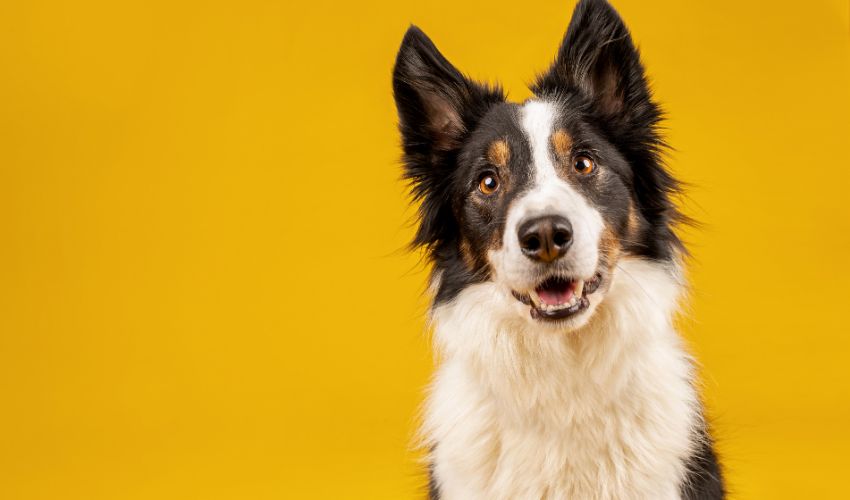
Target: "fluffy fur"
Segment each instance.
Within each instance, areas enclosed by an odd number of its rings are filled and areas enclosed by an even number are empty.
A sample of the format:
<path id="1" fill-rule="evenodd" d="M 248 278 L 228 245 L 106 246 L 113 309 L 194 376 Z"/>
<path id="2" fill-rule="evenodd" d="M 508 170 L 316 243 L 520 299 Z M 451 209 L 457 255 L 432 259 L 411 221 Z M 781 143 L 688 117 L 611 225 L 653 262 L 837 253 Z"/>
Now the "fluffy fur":
<path id="1" fill-rule="evenodd" d="M 694 383 L 693 365 L 672 325 L 683 288 L 680 269 L 684 250 L 675 233 L 675 224 L 684 219 L 671 201 L 679 186 L 659 159 L 664 146 L 657 129 L 661 114 L 650 93 L 639 56 L 620 16 L 604 0 L 584 0 L 578 4 L 554 64 L 533 86 L 535 97 L 521 104 L 508 103 L 500 90 L 471 81 L 454 68 L 418 28 L 410 27 L 398 54 L 393 82 L 404 149 L 405 174 L 419 207 L 419 228 L 413 245 L 425 247 L 434 267 L 432 321 L 440 363 L 427 404 L 422 436 L 429 450 L 432 499 L 715 499 L 723 497 L 723 484 Z"/>
<path id="2" fill-rule="evenodd" d="M 692 367 L 670 322 L 680 288 L 672 269 L 639 260 L 622 261 L 606 298 L 580 335 L 554 335 L 526 323 L 519 304 L 494 288 L 498 285 L 483 283 L 465 289 L 454 302 L 436 307 L 433 316 L 437 344 L 445 360 L 437 373 L 428 406 L 425 433 L 433 446 L 434 473 L 444 499 L 635 498 L 676 499 L 686 475 L 685 463 L 698 443 L 693 439 L 702 424 L 696 395 L 692 387 Z"/>

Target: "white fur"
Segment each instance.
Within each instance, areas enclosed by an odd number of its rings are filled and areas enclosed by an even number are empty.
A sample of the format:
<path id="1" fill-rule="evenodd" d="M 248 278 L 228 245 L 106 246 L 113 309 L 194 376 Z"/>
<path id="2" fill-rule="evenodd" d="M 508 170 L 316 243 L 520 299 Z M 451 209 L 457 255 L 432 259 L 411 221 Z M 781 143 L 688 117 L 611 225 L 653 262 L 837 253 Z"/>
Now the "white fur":
<path id="1" fill-rule="evenodd" d="M 671 323 L 680 291 L 676 270 L 642 260 L 625 258 L 614 271 L 605 298 L 582 329 L 558 333 L 529 318 L 528 308 L 515 300 L 504 286 L 493 281 L 470 286 L 451 302 L 437 306 L 432 313 L 437 348 L 443 361 L 437 372 L 428 402 L 423 430 L 442 497 L 449 500 L 502 499 L 678 499 L 687 457 L 692 453 L 694 429 L 701 424 L 697 397 L 692 384 L 692 366 Z"/>
<path id="2" fill-rule="evenodd" d="M 569 220 L 573 228 L 573 242 L 568 253 L 558 262 L 563 273 L 579 279 L 591 279 L 596 271 L 599 239 L 604 226 L 602 218 L 572 186 L 558 175 L 550 153 L 550 140 L 556 117 L 556 109 L 553 104 L 545 101 L 531 100 L 524 105 L 521 112 L 521 123 L 531 148 L 535 178 L 531 189 L 514 202 L 508 214 L 501 247 L 488 256 L 494 270 L 495 280 L 504 283 L 517 291 L 524 292 L 534 287 L 539 281 L 535 272 L 539 266 L 522 255 L 516 230 L 520 224 L 529 218 L 545 215 L 560 215 Z"/>

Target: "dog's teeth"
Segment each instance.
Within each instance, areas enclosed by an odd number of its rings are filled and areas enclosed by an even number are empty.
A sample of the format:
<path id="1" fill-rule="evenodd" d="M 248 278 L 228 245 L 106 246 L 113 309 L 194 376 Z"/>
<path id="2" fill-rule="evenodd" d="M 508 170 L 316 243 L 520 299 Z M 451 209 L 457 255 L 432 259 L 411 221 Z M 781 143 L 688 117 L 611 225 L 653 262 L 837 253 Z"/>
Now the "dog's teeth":
<path id="1" fill-rule="evenodd" d="M 543 304 L 536 291 L 535 290 L 531 290 L 530 292 L 529 290 L 529 295 L 534 305 L 539 306 L 543 305 Z"/>
<path id="2" fill-rule="evenodd" d="M 574 293 L 574 298 L 581 298 L 583 293 L 584 285 L 584 281 L 582 280 L 578 280 L 580 281 L 577 281 Z"/>

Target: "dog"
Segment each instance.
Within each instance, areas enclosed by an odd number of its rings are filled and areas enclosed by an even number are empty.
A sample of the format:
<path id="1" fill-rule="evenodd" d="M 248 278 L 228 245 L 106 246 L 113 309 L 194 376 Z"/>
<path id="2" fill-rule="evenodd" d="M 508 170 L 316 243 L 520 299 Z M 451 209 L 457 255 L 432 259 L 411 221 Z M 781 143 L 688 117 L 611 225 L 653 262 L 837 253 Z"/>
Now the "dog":
<path id="1" fill-rule="evenodd" d="M 424 414 L 422 433 L 428 454 L 430 499 L 724 499 L 724 483 L 695 382 L 695 367 L 673 325 L 684 287 L 682 268 L 686 250 L 674 229 L 687 220 L 673 203 L 682 188 L 663 164 L 664 143 L 658 128 L 663 114 L 651 95 L 641 60 L 626 26 L 614 8 L 604 0 L 581 0 L 576 7 L 553 65 L 532 84 L 533 97 L 521 103 L 508 102 L 501 88 L 470 81 L 449 62 L 421 30 L 412 25 L 404 37 L 394 66 L 393 85 L 403 149 L 404 174 L 418 208 L 418 226 L 413 245 L 424 249 L 432 264 L 430 316 L 439 362 Z"/>

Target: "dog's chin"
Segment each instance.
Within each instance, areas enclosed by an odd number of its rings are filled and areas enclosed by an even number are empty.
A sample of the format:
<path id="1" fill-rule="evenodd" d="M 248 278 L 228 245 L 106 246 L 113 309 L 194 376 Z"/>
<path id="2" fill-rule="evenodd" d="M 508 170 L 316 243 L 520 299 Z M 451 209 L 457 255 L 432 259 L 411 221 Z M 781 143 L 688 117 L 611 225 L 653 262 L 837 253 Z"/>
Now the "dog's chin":
<path id="1" fill-rule="evenodd" d="M 585 326 L 592 316 L 596 307 L 601 300 L 603 279 L 603 274 L 598 272 L 588 279 L 583 279 L 557 275 L 547 277 L 539 282 L 534 286 L 522 291 L 512 290 L 512 296 L 527 308 L 529 321 L 543 328 L 561 331 L 573 331 Z"/>

